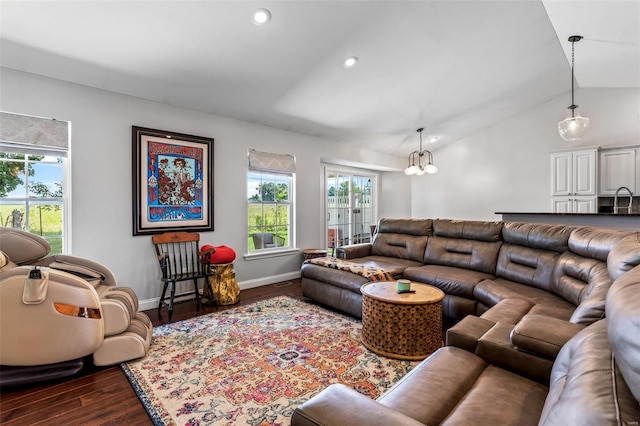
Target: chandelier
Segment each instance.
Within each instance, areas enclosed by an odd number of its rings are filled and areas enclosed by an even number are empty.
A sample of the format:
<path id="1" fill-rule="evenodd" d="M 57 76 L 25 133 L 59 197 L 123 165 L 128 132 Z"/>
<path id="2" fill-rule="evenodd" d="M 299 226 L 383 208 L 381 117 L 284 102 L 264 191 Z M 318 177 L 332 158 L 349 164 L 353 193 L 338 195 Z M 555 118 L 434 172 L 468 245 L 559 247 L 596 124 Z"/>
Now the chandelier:
<path id="1" fill-rule="evenodd" d="M 584 37 L 577 35 L 575 35 L 568 38 L 572 45 L 571 50 L 571 105 L 568 107 L 567 116 L 568 117 L 558 123 L 558 130 L 561 137 L 566 141 L 574 141 L 583 137 L 587 130 L 590 124 L 590 119 L 586 117 L 581 116 L 578 110 L 578 105 L 575 105 L 574 98 L 574 48 L 575 42 L 579 41 Z"/>
<path id="2" fill-rule="evenodd" d="M 420 149 L 412 152 L 409 155 L 409 166 L 403 171 L 407 175 L 424 175 L 425 173 L 432 174 L 437 173 L 438 169 L 433 163 L 433 156 L 431 152 L 427 150 L 422 150 L 422 133 L 425 128 L 420 128 L 416 130 L 419 134 L 420 140 Z M 422 161 L 422 157 L 427 156 L 427 164 L 423 166 Z M 418 164 L 416 166 L 416 155 L 418 160 Z"/>

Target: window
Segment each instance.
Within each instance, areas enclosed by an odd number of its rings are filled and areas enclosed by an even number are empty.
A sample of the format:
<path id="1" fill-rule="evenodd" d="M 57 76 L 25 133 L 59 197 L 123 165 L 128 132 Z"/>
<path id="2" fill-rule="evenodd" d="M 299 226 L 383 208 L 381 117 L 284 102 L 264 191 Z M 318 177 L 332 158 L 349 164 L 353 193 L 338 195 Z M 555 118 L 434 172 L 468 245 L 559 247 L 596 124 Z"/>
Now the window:
<path id="1" fill-rule="evenodd" d="M 248 253 L 280 250 L 293 247 L 293 209 L 294 167 L 295 161 L 292 156 L 257 152 L 252 150 L 249 154 L 249 166 L 247 182 L 248 220 Z"/>
<path id="2" fill-rule="evenodd" d="M 0 225 L 25 230 L 43 237 L 52 245 L 52 254 L 69 253 L 67 234 L 68 216 L 67 186 L 68 166 L 67 158 L 70 136 L 70 122 L 60 121 L 4 112 L 0 112 Z"/>
<path id="3" fill-rule="evenodd" d="M 30 155 L 0 152 L 0 218 L 3 226 L 22 229 L 41 236 L 49 241 L 52 247 L 52 254 L 63 253 L 63 179 L 65 162 L 64 158 L 44 155 Z"/>

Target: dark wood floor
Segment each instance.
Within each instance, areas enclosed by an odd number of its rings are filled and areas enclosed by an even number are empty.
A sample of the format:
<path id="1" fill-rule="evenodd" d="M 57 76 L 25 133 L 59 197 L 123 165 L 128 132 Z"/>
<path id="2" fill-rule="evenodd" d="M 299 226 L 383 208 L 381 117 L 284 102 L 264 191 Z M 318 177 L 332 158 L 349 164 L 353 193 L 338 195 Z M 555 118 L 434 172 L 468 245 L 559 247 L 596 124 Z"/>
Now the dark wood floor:
<path id="1" fill-rule="evenodd" d="M 46 384 L 11 390 L 3 390 L 0 396 L 0 425 L 101 425 L 105 424 L 122 425 L 152 425 L 147 413 L 135 394 L 119 365 L 107 368 L 89 368 L 77 377 Z M 239 304 L 218 308 L 224 310 L 280 295 L 285 295 L 302 299 L 300 279 L 241 291 Z M 216 311 L 215 307 L 203 306 L 197 311 L 195 302 L 185 302 L 175 306 L 172 321 L 178 321 Z M 156 326 L 165 322 L 158 317 L 156 309 L 146 312 Z M 166 321 L 166 310 L 164 310 L 164 320 Z"/>

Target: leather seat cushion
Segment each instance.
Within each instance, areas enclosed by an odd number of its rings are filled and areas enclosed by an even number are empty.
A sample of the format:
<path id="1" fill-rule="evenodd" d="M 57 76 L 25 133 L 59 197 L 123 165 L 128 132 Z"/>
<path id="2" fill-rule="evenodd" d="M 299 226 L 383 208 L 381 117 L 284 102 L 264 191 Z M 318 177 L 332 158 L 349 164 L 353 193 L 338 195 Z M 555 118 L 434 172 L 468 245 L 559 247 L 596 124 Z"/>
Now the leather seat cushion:
<path id="1" fill-rule="evenodd" d="M 368 279 L 359 275 L 349 272 L 317 265 L 306 263 L 302 265 L 301 272 L 302 279 L 307 278 L 318 282 L 322 282 L 332 286 L 341 288 L 360 294 L 360 287 L 369 281 Z"/>
<path id="2" fill-rule="evenodd" d="M 404 277 L 408 279 L 432 285 L 439 288 L 447 294 L 461 296 L 470 299 L 474 299 L 474 287 L 483 280 L 493 279 L 495 276 L 485 273 L 454 267 L 438 265 L 426 265 L 419 267 L 413 267 L 407 268 L 404 272 Z"/>
<path id="3" fill-rule="evenodd" d="M 572 312 L 575 310 L 575 306 L 560 297 L 541 289 L 527 285 L 518 283 L 501 278 L 483 281 L 476 285 L 474 291 L 473 296 L 479 301 L 487 306 L 494 306 L 502 300 L 510 298 L 519 298 L 524 299 L 532 303 L 568 311 L 570 317 Z"/>
<path id="4" fill-rule="evenodd" d="M 382 404 L 426 424 L 536 424 L 542 409 L 548 389 L 543 385 L 488 364 L 475 354 L 456 347 L 446 347 L 440 349 L 404 377 L 391 389 L 377 400 Z"/>
<path id="5" fill-rule="evenodd" d="M 474 384 L 473 388 L 457 406 L 455 410 L 441 425 L 506 425 L 510 424 L 519 426 L 528 425 L 537 425 L 549 389 L 544 385 L 506 370 L 490 365 L 484 370 L 482 374 Z"/>

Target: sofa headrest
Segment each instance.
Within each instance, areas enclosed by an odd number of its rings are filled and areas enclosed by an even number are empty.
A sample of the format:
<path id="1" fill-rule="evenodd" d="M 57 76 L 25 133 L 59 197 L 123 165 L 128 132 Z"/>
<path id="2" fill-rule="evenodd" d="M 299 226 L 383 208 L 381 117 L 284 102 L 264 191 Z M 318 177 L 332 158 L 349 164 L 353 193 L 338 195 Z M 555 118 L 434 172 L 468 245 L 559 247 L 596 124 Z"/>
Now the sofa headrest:
<path id="1" fill-rule="evenodd" d="M 586 226 L 577 228 L 572 231 L 569 240 L 569 247 L 571 251 L 581 256 L 600 260 L 606 262 L 609 253 L 615 244 L 630 233 L 629 231 L 613 230 Z"/>
<path id="2" fill-rule="evenodd" d="M 465 239 L 491 242 L 502 241 L 501 232 L 502 232 L 503 222 L 464 221 L 441 219 L 435 219 L 433 222 L 433 231 L 434 235 L 443 237 Z"/>
<path id="3" fill-rule="evenodd" d="M 381 218 L 379 221 L 376 232 L 379 233 L 390 233 L 405 234 L 417 236 L 428 236 L 432 235 L 432 219 L 399 219 Z"/>
<path id="4" fill-rule="evenodd" d="M 515 222 L 505 222 L 502 231 L 502 236 L 505 243 L 546 250 L 562 253 L 568 250 L 568 242 L 570 234 L 576 228 L 570 226 Z"/>
<path id="5" fill-rule="evenodd" d="M 32 263 L 48 255 L 51 250 L 50 244 L 44 239 L 34 234 L 17 229 L 5 227 L 0 227 L 0 248 L 9 258 L 13 262 L 19 265 Z"/>
<path id="6" fill-rule="evenodd" d="M 613 246 L 607 259 L 607 267 L 612 280 L 615 280 L 623 274 L 640 264 L 640 232 L 636 232 L 626 236 Z"/>
<path id="7" fill-rule="evenodd" d="M 640 401 L 640 275 L 640 266 L 636 266 L 628 272 L 619 277 L 613 284 L 609 290 L 606 303 L 607 329 L 612 351 L 616 362 L 629 388 L 637 401 Z"/>

